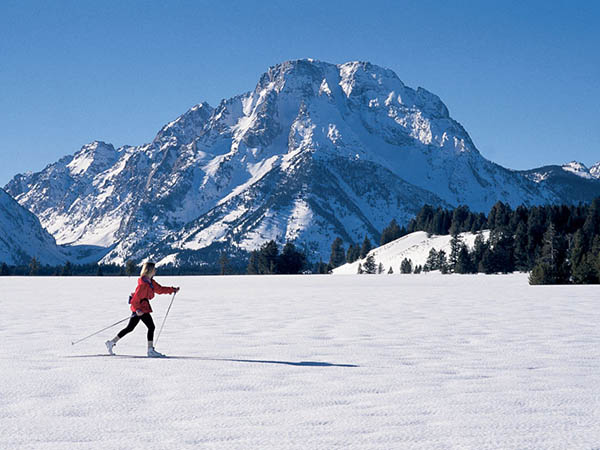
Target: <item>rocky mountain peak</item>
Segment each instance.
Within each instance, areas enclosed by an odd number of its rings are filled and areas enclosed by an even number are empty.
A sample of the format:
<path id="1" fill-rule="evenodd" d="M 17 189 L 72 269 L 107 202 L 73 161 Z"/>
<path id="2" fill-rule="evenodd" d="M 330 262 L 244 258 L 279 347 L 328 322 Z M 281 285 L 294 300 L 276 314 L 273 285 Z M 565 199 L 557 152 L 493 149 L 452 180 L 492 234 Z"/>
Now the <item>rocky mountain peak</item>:
<path id="1" fill-rule="evenodd" d="M 190 108 L 188 111 L 163 127 L 157 135 L 154 141 L 157 142 L 171 138 L 177 139 L 180 144 L 188 144 L 194 139 L 203 134 L 203 130 L 213 114 L 214 110 L 208 103 L 204 102 Z"/>
<path id="2" fill-rule="evenodd" d="M 574 174 L 583 178 L 589 179 L 593 178 L 591 174 L 589 169 L 582 163 L 577 161 L 572 161 L 563 165 L 562 168 L 563 170 Z"/>
<path id="3" fill-rule="evenodd" d="M 70 162 L 66 165 L 72 176 L 85 176 L 92 177 L 105 170 L 114 164 L 118 158 L 119 152 L 110 144 L 100 141 L 93 141 L 92 143 L 84 145 L 73 157 Z"/>

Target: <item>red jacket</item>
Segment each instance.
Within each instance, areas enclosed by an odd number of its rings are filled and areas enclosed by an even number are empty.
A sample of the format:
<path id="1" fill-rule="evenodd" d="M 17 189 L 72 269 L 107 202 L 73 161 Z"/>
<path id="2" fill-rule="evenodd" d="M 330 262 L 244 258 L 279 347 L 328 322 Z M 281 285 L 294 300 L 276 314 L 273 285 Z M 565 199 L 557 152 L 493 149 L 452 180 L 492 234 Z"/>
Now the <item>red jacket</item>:
<path id="1" fill-rule="evenodd" d="M 136 313 L 136 310 L 141 310 L 143 314 L 152 312 L 149 300 L 153 299 L 156 294 L 170 294 L 175 292 L 174 287 L 163 287 L 153 279 L 151 280 L 146 277 L 140 277 L 138 280 L 138 285 L 135 291 L 132 295 L 131 302 L 131 311 Z"/>

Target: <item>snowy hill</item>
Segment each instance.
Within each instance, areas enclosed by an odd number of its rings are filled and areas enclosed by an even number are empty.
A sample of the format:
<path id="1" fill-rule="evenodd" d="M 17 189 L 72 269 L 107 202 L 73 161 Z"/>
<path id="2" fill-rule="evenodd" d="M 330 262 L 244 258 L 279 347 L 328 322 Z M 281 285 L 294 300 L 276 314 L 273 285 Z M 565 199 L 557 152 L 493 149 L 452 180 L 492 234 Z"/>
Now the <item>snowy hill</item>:
<path id="1" fill-rule="evenodd" d="M 451 251 L 450 243 L 451 235 L 429 235 L 421 230 L 407 235 L 381 246 L 371 250 L 367 256 L 373 256 L 377 265 L 381 263 L 384 266 L 386 274 L 391 266 L 395 274 L 400 273 L 400 263 L 406 258 L 412 260 L 413 266 L 420 265 L 424 265 L 431 249 L 436 249 L 436 251 L 444 250 L 446 255 L 450 255 Z M 333 270 L 333 274 L 356 274 L 360 263 L 364 264 L 365 259 L 345 264 Z M 466 232 L 460 234 L 462 241 L 466 244 L 469 249 L 473 248 L 474 243 L 477 233 Z M 489 231 L 483 231 L 482 234 L 486 241 L 489 237 Z"/>
<path id="2" fill-rule="evenodd" d="M 6 263 L 10 265 L 28 264 L 34 256 L 43 264 L 62 264 L 67 260 L 51 235 L 43 229 L 37 217 L 20 205 L 4 191 L 0 188 L 0 262 Z"/>
<path id="3" fill-rule="evenodd" d="M 110 250 L 102 262 L 116 262 L 149 257 L 174 264 L 214 262 L 222 248 L 233 255 L 250 250 L 271 239 L 301 243 L 312 258 L 327 258 L 332 240 L 340 235 L 346 244 L 360 241 L 366 234 L 374 240 L 392 217 L 405 224 L 425 203 L 447 207 L 464 203 L 476 211 L 487 211 L 498 199 L 512 205 L 570 201 L 568 193 L 483 159 L 465 129 L 451 117 L 445 104 L 435 95 L 422 88 L 413 89 L 405 85 L 394 72 L 363 61 L 336 65 L 307 59 L 286 62 L 270 68 L 250 92 L 222 101 L 216 108 L 202 102 L 162 128 L 152 142 L 141 146 L 117 148 L 102 142 L 94 142 L 34 174 L 17 175 L 5 189 L 24 206 L 34 213 L 60 244 L 97 245 Z"/>

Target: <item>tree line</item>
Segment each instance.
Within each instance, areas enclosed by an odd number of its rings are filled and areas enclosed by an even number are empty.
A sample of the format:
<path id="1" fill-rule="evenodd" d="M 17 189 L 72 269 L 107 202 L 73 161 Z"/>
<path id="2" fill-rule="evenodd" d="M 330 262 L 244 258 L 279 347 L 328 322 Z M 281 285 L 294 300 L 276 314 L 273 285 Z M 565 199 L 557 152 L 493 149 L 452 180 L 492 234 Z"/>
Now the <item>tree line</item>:
<path id="1" fill-rule="evenodd" d="M 55 265 L 41 264 L 38 259 L 34 257 L 30 260 L 29 264 L 11 265 L 4 263 L 0 263 L 0 276 L 129 276 L 133 274 L 134 267 L 138 267 L 132 262 L 128 262 L 126 265 L 108 264 L 74 264 L 67 262 L 63 265 Z"/>
<path id="2" fill-rule="evenodd" d="M 247 268 L 247 274 L 253 275 L 262 274 L 297 274 L 303 272 L 307 267 L 307 258 L 305 254 L 297 249 L 294 243 L 288 242 L 285 244 L 280 252 L 277 243 L 273 240 L 265 243 L 257 250 L 251 251 Z"/>
<path id="3" fill-rule="evenodd" d="M 568 205 L 520 206 L 514 209 L 502 202 L 497 202 L 487 214 L 471 212 L 467 206 L 460 206 L 452 210 L 424 205 L 406 227 L 400 227 L 394 218 L 382 231 L 379 244 L 384 245 L 409 233 L 420 231 L 440 235 L 452 235 L 450 254 L 432 249 L 423 267 L 412 267 L 412 261 L 404 261 L 399 269 L 401 273 L 413 273 L 419 271 L 439 270 L 445 273 L 507 273 L 515 271 L 529 271 L 531 284 L 555 284 L 572 283 L 579 284 L 600 283 L 600 197 L 588 204 Z M 332 244 L 328 270 L 364 258 L 373 246 L 366 235 L 362 244 L 351 243 L 345 252 L 341 238 L 336 238 Z M 473 248 L 469 250 L 458 234 L 466 231 L 478 233 Z M 379 273 L 379 268 L 374 270 L 371 261 L 364 260 L 358 269 L 365 273 Z M 489 230 L 489 239 L 483 239 L 482 230 Z M 389 268 L 388 273 L 393 273 L 394 268 Z"/>
<path id="4" fill-rule="evenodd" d="M 0 263 L 0 276 L 137 276 L 140 272 L 142 266 L 130 260 L 123 265 L 113 264 L 99 264 L 95 263 L 85 264 L 74 264 L 67 262 L 63 265 L 53 265 L 41 264 L 36 258 L 32 258 L 29 264 L 13 265 L 9 265 L 5 263 Z M 232 264 L 226 256 L 222 253 L 217 266 L 213 265 L 182 265 L 178 266 L 168 265 L 159 267 L 160 275 L 172 276 L 175 275 L 204 275 L 227 274 L 244 273 L 236 265 Z"/>
<path id="5" fill-rule="evenodd" d="M 530 271 L 530 284 L 574 283 L 579 284 L 600 283 L 600 197 L 587 204 L 569 205 L 519 206 L 514 209 L 502 202 L 495 203 L 488 214 L 471 212 L 465 205 L 450 210 L 425 204 L 406 226 L 400 226 L 394 218 L 382 231 L 377 244 L 384 245 L 416 230 L 439 235 L 452 235 L 450 254 L 432 249 L 425 265 L 413 267 L 412 260 L 403 261 L 398 269 L 400 273 L 417 273 L 421 271 L 439 270 L 445 273 L 491 273 L 521 271 Z M 161 267 L 161 275 L 231 274 L 236 273 L 261 274 L 327 273 L 343 264 L 361 260 L 360 269 L 363 273 L 382 273 L 386 269 L 367 258 L 374 245 L 366 235 L 360 243 L 351 243 L 346 250 L 342 238 L 338 237 L 332 243 L 329 261 L 310 263 L 306 254 L 289 241 L 280 250 L 276 241 L 269 241 L 250 253 L 245 269 L 231 262 L 225 253 L 221 254 L 217 266 L 193 265 Z M 128 260 L 125 265 L 109 264 L 73 264 L 68 262 L 57 266 L 42 265 L 35 257 L 26 265 L 0 264 L 0 275 L 109 276 L 131 276 L 139 273 L 139 266 Z M 470 250 L 459 237 L 462 232 L 478 232 L 489 229 L 489 239 L 485 240 L 481 234 L 476 237 L 474 247 Z M 386 272 L 393 273 L 395 269 L 390 267 Z"/>

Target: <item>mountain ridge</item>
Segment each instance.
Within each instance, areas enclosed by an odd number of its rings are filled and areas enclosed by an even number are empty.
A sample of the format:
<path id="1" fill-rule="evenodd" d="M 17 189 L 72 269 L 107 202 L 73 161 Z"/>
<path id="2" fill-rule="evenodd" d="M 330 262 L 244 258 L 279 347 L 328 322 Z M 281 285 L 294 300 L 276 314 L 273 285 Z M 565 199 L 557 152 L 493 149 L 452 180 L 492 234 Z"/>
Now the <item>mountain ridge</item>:
<path id="1" fill-rule="evenodd" d="M 487 210 L 495 202 L 535 204 L 569 201 L 571 192 L 557 183 L 540 183 L 533 175 L 504 168 L 482 157 L 464 128 L 450 116 L 448 109 L 438 96 L 422 88 L 413 89 L 405 85 L 393 71 L 365 62 L 333 64 L 308 59 L 283 62 L 266 70 L 253 90 L 221 101 L 216 107 L 201 102 L 161 128 L 150 143 L 117 148 L 97 140 L 35 174 L 18 175 L 6 185 L 6 190 L 35 214 L 60 244 L 101 245 L 110 250 L 101 261 L 121 263 L 130 258 L 140 259 L 149 257 L 171 263 L 204 263 L 215 259 L 216 251 L 244 252 L 269 239 L 304 243 L 311 258 L 327 257 L 331 240 L 338 234 L 347 242 L 359 242 L 366 235 L 374 239 L 392 217 L 404 224 L 425 202 L 446 207 L 465 204 L 477 211 Z M 591 183 L 589 193 L 597 188 Z"/>
<path id="2" fill-rule="evenodd" d="M 26 265 L 35 257 L 40 262 L 55 264 L 63 264 L 67 259 L 57 245 L 54 239 L 47 231 L 43 229 L 37 217 L 19 204 L 0 187 L 0 261 L 10 265 Z M 23 240 L 23 235 L 28 238 Z"/>

